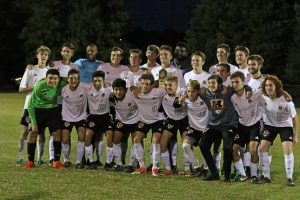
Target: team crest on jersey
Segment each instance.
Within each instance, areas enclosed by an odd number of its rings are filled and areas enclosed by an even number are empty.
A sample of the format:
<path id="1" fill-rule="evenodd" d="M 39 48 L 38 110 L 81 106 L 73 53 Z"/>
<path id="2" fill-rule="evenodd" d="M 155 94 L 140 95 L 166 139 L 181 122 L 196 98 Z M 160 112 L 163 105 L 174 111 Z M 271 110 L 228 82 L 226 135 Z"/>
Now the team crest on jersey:
<path id="1" fill-rule="evenodd" d="M 204 102 L 202 101 L 201 100 L 200 105 L 204 105 Z"/>
<path id="2" fill-rule="evenodd" d="M 70 127 L 70 123 L 66 121 L 64 123 L 65 128 L 66 127 Z"/>
<path id="3" fill-rule="evenodd" d="M 264 137 L 268 137 L 270 134 L 271 133 L 267 130 L 265 130 L 264 129 L 263 134 Z"/>
<path id="4" fill-rule="evenodd" d="M 131 105 L 132 107 L 132 103 L 128 103 L 129 108 Z"/>
<path id="5" fill-rule="evenodd" d="M 106 74 L 110 74 L 107 70 Z"/>
<path id="6" fill-rule="evenodd" d="M 146 125 L 142 122 L 141 122 L 138 124 L 138 128 L 142 128 Z"/>
<path id="7" fill-rule="evenodd" d="M 37 76 L 37 74 L 32 75 L 35 76 Z"/>
<path id="8" fill-rule="evenodd" d="M 281 110 L 283 109 L 282 106 L 278 106 L 278 109 Z"/>
<path id="9" fill-rule="evenodd" d="M 105 95 L 105 93 L 102 93 L 101 96 L 104 97 Z"/>
<path id="10" fill-rule="evenodd" d="M 66 98 L 69 98 L 69 96 L 66 96 Z"/>
<path id="11" fill-rule="evenodd" d="M 117 128 L 122 128 L 123 127 L 123 123 L 119 122 L 117 124 Z"/>
<path id="12" fill-rule="evenodd" d="M 207 82 L 205 80 L 201 83 L 206 84 L 207 84 Z"/>
<path id="13" fill-rule="evenodd" d="M 83 97 L 83 94 L 82 94 L 78 97 Z"/>
<path id="14" fill-rule="evenodd" d="M 95 123 L 93 122 L 89 122 L 88 126 L 90 127 L 94 127 L 95 125 Z"/>
<path id="15" fill-rule="evenodd" d="M 173 129 L 171 128 L 175 127 L 170 124 L 168 124 L 167 127 L 169 129 Z"/>
<path id="16" fill-rule="evenodd" d="M 252 100 L 250 99 L 248 99 L 248 103 L 252 103 Z"/>

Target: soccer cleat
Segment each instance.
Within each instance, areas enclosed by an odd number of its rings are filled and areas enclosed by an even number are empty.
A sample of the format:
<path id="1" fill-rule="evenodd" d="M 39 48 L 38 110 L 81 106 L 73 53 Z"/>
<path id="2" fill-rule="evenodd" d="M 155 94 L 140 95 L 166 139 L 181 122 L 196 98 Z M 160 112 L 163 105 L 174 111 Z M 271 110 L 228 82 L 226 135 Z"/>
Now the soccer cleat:
<path id="1" fill-rule="evenodd" d="M 110 171 L 114 171 L 114 164 L 112 163 L 105 163 L 104 168 L 105 170 Z"/>
<path id="2" fill-rule="evenodd" d="M 125 166 L 124 169 L 125 172 L 130 173 L 134 172 L 134 170 L 133 166 Z"/>
<path id="3" fill-rule="evenodd" d="M 160 175 L 159 172 L 158 168 L 152 168 L 152 176 L 159 176 Z"/>
<path id="4" fill-rule="evenodd" d="M 251 174 L 250 167 L 249 166 L 245 166 L 245 168 L 246 176 L 250 179 L 251 178 Z"/>
<path id="5" fill-rule="evenodd" d="M 124 169 L 123 165 L 117 165 L 114 167 L 114 171 L 119 171 L 117 172 L 124 171 Z"/>
<path id="6" fill-rule="evenodd" d="M 151 172 L 152 170 L 153 164 L 150 164 L 147 168 L 147 172 Z"/>
<path id="7" fill-rule="evenodd" d="M 60 169 L 64 169 L 64 168 L 63 164 L 59 161 L 54 161 L 53 166 L 53 168 Z"/>
<path id="8" fill-rule="evenodd" d="M 247 180 L 249 178 L 246 176 L 244 176 L 240 174 L 236 176 L 235 179 L 236 182 L 243 182 Z"/>
<path id="9" fill-rule="evenodd" d="M 260 184 L 261 183 L 257 177 L 256 176 L 252 176 L 250 181 L 252 182 L 250 183 L 256 184 Z"/>
<path id="10" fill-rule="evenodd" d="M 41 165 L 46 164 L 45 161 L 44 161 L 41 159 L 40 158 L 37 162 L 38 165 Z"/>
<path id="11" fill-rule="evenodd" d="M 103 165 L 100 160 L 96 160 L 95 162 L 97 166 L 103 166 Z"/>
<path id="12" fill-rule="evenodd" d="M 203 168 L 201 167 L 197 167 L 199 168 L 193 169 L 192 174 L 192 178 L 201 177 L 203 173 Z"/>
<path id="13" fill-rule="evenodd" d="M 18 159 L 16 162 L 16 166 L 23 166 L 24 164 L 24 160 L 22 159 Z"/>
<path id="14" fill-rule="evenodd" d="M 188 171 L 184 171 L 183 175 L 187 177 L 193 176 L 192 175 L 192 174 L 190 170 L 186 170 Z"/>
<path id="15" fill-rule="evenodd" d="M 48 165 L 51 166 L 53 166 L 54 160 L 55 159 L 51 159 L 51 161 L 50 159 Z"/>
<path id="16" fill-rule="evenodd" d="M 218 174 L 214 175 L 210 175 L 202 180 L 206 181 L 209 181 L 220 180 L 220 178 Z"/>
<path id="17" fill-rule="evenodd" d="M 89 169 L 93 170 L 98 168 L 98 166 L 95 161 L 94 162 L 90 162 L 88 166 L 86 167 Z"/>
<path id="18" fill-rule="evenodd" d="M 261 183 L 265 184 L 266 183 L 271 183 L 271 180 L 267 177 L 261 176 Z"/>
<path id="19" fill-rule="evenodd" d="M 295 184 L 293 180 L 294 179 L 289 178 L 288 180 L 287 178 L 287 186 L 295 186 Z"/>
<path id="20" fill-rule="evenodd" d="M 75 165 L 75 169 L 84 169 L 85 168 L 83 164 L 82 163 L 78 163 Z"/>
<path id="21" fill-rule="evenodd" d="M 25 163 L 24 168 L 26 170 L 30 169 L 34 167 L 34 162 L 33 161 L 29 161 Z"/>
<path id="22" fill-rule="evenodd" d="M 176 165 L 172 165 L 171 170 L 172 170 L 172 174 L 178 174 L 179 170 L 177 166 Z"/>
<path id="23" fill-rule="evenodd" d="M 65 161 L 63 165 L 66 169 L 67 168 L 71 166 L 73 164 L 69 161 Z"/>
<path id="24" fill-rule="evenodd" d="M 141 167 L 137 169 L 133 172 L 130 174 L 147 174 L 147 171 L 145 167 Z"/>
<path id="25" fill-rule="evenodd" d="M 161 174 L 160 172 L 160 176 L 164 176 L 171 175 L 172 174 L 172 170 L 165 169 Z"/>

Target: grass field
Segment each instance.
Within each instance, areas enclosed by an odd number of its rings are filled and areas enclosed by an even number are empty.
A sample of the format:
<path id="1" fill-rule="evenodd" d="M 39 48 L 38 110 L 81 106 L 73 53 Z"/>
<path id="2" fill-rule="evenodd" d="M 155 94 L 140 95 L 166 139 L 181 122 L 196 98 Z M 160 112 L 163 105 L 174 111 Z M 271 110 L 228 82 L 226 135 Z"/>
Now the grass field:
<path id="1" fill-rule="evenodd" d="M 10 199 L 15 200 L 20 199 L 70 199 L 74 200 L 85 199 L 186 199 L 270 199 L 300 199 L 300 163 L 299 159 L 300 155 L 299 144 L 295 146 L 294 153 L 295 157 L 294 178 L 296 183 L 296 187 L 287 187 L 285 180 L 284 160 L 281 146 L 278 137 L 272 149 L 273 157 L 271 171 L 272 183 L 265 185 L 254 185 L 249 182 L 239 183 L 225 183 L 221 181 L 209 182 L 205 182 L 200 179 L 175 175 L 164 177 L 153 177 L 150 175 L 132 175 L 124 173 L 108 172 L 101 168 L 97 170 L 77 170 L 73 169 L 57 170 L 51 168 L 46 165 L 42 166 L 38 166 L 32 170 L 26 171 L 21 167 L 16 166 L 18 140 L 21 129 L 19 123 L 19 119 L 22 113 L 24 99 L 24 95 L 13 93 L 0 93 L 0 199 Z M 181 169 L 183 168 L 183 164 L 180 150 L 178 162 Z M 72 151 L 72 158 L 75 158 L 75 142 L 73 142 Z M 47 145 L 44 157 L 44 160 L 48 160 Z M 199 149 L 195 149 L 199 159 L 202 160 L 199 153 Z M 146 163 L 149 163 L 149 157 L 147 153 L 146 159 Z M 149 139 L 144 146 L 149 147 Z M 72 140 L 76 141 L 75 133 Z"/>

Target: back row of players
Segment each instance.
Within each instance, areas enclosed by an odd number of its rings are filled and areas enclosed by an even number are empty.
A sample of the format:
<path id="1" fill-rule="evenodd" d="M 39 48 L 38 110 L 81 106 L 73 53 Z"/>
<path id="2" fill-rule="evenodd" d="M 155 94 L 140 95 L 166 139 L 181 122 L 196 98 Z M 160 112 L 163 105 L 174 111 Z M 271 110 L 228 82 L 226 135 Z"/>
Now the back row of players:
<path id="1" fill-rule="evenodd" d="M 283 91 L 281 81 L 274 75 L 263 76 L 260 70 L 263 65 L 263 58 L 258 55 L 249 55 L 249 49 L 239 45 L 235 50 L 236 60 L 239 68 L 227 62 L 230 51 L 229 45 L 223 44 L 217 45 L 217 56 L 219 63 L 211 67 L 208 73 L 203 70 L 205 55 L 198 50 L 191 55 L 192 70 L 188 72 L 187 67 L 178 65 L 178 60 L 174 60 L 177 67 L 171 64 L 172 56 L 172 47 L 163 44 L 160 48 L 154 45 L 149 45 L 146 52 L 147 63 L 141 66 L 142 50 L 132 48 L 129 52 L 129 67 L 120 64 L 123 54 L 122 49 L 115 47 L 111 50 L 110 62 L 106 63 L 96 60 L 97 48 L 94 44 L 88 45 L 86 51 L 87 58 L 77 60 L 73 65 L 70 61 L 75 49 L 71 43 L 65 43 L 61 50 L 62 60 L 51 62 L 45 67 L 51 51 L 48 47 L 42 46 L 37 49 L 38 64 L 26 70 L 20 86 L 20 92 L 27 93 L 21 124 L 24 128 L 20 142 L 20 157 L 17 162 L 21 165 L 28 132 L 27 148 L 29 161 L 23 166 L 27 169 L 34 167 L 34 161 L 37 136 L 42 136 L 38 144 L 38 163 L 42 163 L 41 157 L 43 150 L 43 132 L 47 126 L 53 140 L 48 144 L 53 151 L 50 157 L 55 168 L 62 168 L 70 165 L 70 132 L 75 125 L 78 135 L 76 168 L 83 168 L 82 158 L 85 153 L 90 163 L 90 168 L 97 168 L 97 163 L 93 157 L 93 145 L 97 150 L 98 163 L 101 156 L 103 143 L 101 137 L 104 132 L 107 137 L 106 160 L 105 169 L 123 170 L 125 149 L 121 144 L 126 144 L 130 133 L 133 141 L 128 169 L 132 170 L 133 161 L 138 160 L 139 168 L 131 173 L 136 174 L 143 174 L 147 172 L 144 161 L 143 140 L 152 129 L 151 159 L 153 176 L 171 174 L 177 164 L 177 146 L 176 140 L 178 131 L 181 132 L 186 174 L 192 168 L 194 175 L 206 174 L 207 166 L 210 172 L 210 176 L 205 176 L 205 180 L 219 180 L 220 158 L 218 147 L 223 138 L 224 161 L 223 166 L 225 181 L 230 181 L 232 159 L 239 174 L 235 180 L 242 181 L 247 179 L 243 164 L 250 168 L 251 180 L 255 183 L 271 183 L 269 148 L 279 132 L 284 150 L 287 185 L 294 186 L 293 171 L 294 160 L 292 144 L 297 142 L 297 117 L 294 103 L 285 100 L 291 98 Z M 199 146 L 205 160 L 204 167 L 200 166 L 191 147 Z M 260 158 L 262 166 L 262 176 L 259 181 L 257 172 L 259 160 L 257 150 L 260 144 Z M 248 149 L 245 154 L 243 163 L 238 150 L 246 145 Z M 163 174 L 157 170 L 161 157 L 165 167 Z M 114 107 L 116 112 L 115 119 L 111 123 L 110 107 Z M 217 146 L 214 151 L 217 155 L 213 157 L 210 150 L 213 143 Z M 61 151 L 64 157 L 64 166 L 59 162 Z M 264 124 L 262 135 L 260 129 L 262 117 Z M 158 56 L 161 64 L 155 63 Z M 27 128 L 31 122 L 31 131 Z M 66 81 L 59 81 L 61 76 Z M 58 108 L 62 103 L 62 111 Z M 116 166 L 112 165 L 114 159 Z"/>

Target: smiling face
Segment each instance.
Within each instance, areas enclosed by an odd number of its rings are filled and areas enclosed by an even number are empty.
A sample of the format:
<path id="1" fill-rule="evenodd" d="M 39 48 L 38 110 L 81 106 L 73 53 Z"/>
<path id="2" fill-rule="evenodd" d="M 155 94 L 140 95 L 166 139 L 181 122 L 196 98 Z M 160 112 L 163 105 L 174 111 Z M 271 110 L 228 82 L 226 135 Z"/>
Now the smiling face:
<path id="1" fill-rule="evenodd" d="M 150 80 L 148 79 L 142 79 L 141 82 L 141 92 L 144 94 L 146 94 L 150 92 L 153 87 L 153 85 L 152 85 Z"/>
<path id="2" fill-rule="evenodd" d="M 187 96 L 189 100 L 194 101 L 198 98 L 199 92 L 199 91 L 188 85 L 187 88 L 186 93 L 187 91 Z"/>
<path id="3" fill-rule="evenodd" d="M 123 100 L 125 96 L 126 92 L 126 88 L 120 87 L 114 87 L 113 92 L 117 99 L 119 100 Z"/>
<path id="4" fill-rule="evenodd" d="M 276 96 L 276 87 L 275 83 L 271 80 L 267 80 L 265 83 L 265 90 L 268 96 L 272 98 L 275 98 Z"/>
<path id="5" fill-rule="evenodd" d="M 248 60 L 248 70 L 251 75 L 254 75 L 258 73 L 258 71 L 259 73 L 262 66 L 260 66 L 256 60 Z"/>
<path id="6" fill-rule="evenodd" d="M 240 77 L 234 77 L 236 78 L 232 78 L 231 81 L 232 82 L 232 86 L 235 92 L 238 92 L 244 88 L 244 83 Z"/>
<path id="7" fill-rule="evenodd" d="M 175 95 L 178 87 L 178 85 L 176 81 L 167 81 L 169 80 L 165 81 L 165 86 L 166 92 L 169 94 L 167 95 L 173 96 Z"/>
<path id="8" fill-rule="evenodd" d="M 69 88 L 72 90 L 74 90 L 78 87 L 79 83 L 79 74 L 73 73 L 75 74 L 70 74 L 68 77 Z"/>
<path id="9" fill-rule="evenodd" d="M 191 59 L 191 63 L 193 68 L 195 71 L 199 71 L 203 69 L 202 68 L 205 62 L 203 60 L 201 56 L 197 55 L 193 55 Z"/>
<path id="10" fill-rule="evenodd" d="M 49 57 L 49 53 L 46 51 L 40 51 L 36 56 L 38 60 L 39 65 L 45 66 L 47 62 Z"/>
<path id="11" fill-rule="evenodd" d="M 229 55 L 228 51 L 227 53 L 226 50 L 223 48 L 217 48 L 217 52 L 216 56 L 218 61 L 220 62 L 218 63 L 227 63 Z"/>
<path id="12" fill-rule="evenodd" d="M 135 67 L 139 67 L 139 66 L 141 62 L 141 61 L 140 57 L 138 53 L 130 53 L 129 62 L 130 62 L 130 66 Z"/>
<path id="13" fill-rule="evenodd" d="M 74 54 L 74 50 L 72 50 L 68 47 L 64 46 L 61 51 L 62 59 L 68 61 L 71 59 Z"/>
<path id="14" fill-rule="evenodd" d="M 216 79 L 209 79 L 208 82 L 208 90 L 211 92 L 216 92 L 218 88 L 218 83 Z"/>
<path id="15" fill-rule="evenodd" d="M 235 52 L 235 57 L 236 63 L 240 66 L 246 65 L 247 61 L 247 57 L 244 51 L 238 50 Z"/>
<path id="16" fill-rule="evenodd" d="M 93 81 L 93 86 L 94 86 L 96 90 L 100 90 L 103 86 L 104 85 L 104 81 L 102 77 L 98 76 L 100 77 L 94 77 L 92 83 Z"/>
<path id="17" fill-rule="evenodd" d="M 52 74 L 48 74 L 46 78 L 47 83 L 49 87 L 56 87 L 58 84 L 59 80 L 59 76 L 57 75 Z"/>
<path id="18" fill-rule="evenodd" d="M 172 57 L 172 53 L 170 51 L 166 50 L 165 51 L 164 49 L 160 51 L 160 59 L 161 63 L 165 65 L 169 65 L 171 61 Z"/>
<path id="19" fill-rule="evenodd" d="M 111 64 L 116 66 L 119 65 L 122 59 L 122 52 L 117 50 L 118 51 L 112 51 L 111 54 L 110 58 Z"/>
<path id="20" fill-rule="evenodd" d="M 96 59 L 96 54 L 97 56 L 98 51 L 96 46 L 88 46 L 86 50 L 86 56 L 88 60 L 92 61 Z"/>

